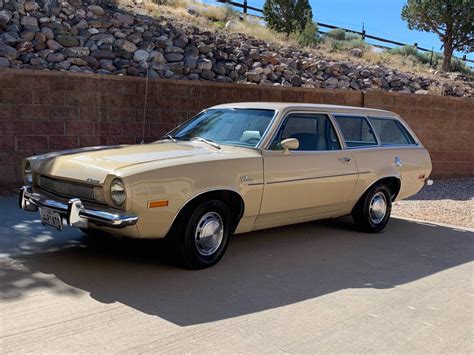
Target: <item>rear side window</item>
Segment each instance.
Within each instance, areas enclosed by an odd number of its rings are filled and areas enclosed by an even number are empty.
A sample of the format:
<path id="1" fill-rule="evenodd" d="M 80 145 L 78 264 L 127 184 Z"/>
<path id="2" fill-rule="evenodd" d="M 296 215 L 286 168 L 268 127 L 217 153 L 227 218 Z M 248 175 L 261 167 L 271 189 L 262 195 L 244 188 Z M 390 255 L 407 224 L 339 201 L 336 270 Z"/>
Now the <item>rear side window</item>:
<path id="1" fill-rule="evenodd" d="M 377 145 L 377 141 L 375 135 L 367 121 L 366 117 L 354 116 L 335 116 L 336 120 L 343 134 L 347 147 L 357 147 Z"/>
<path id="2" fill-rule="evenodd" d="M 412 145 L 416 143 L 413 138 L 402 124 L 397 120 L 389 118 L 369 117 L 370 121 L 383 145 Z"/>

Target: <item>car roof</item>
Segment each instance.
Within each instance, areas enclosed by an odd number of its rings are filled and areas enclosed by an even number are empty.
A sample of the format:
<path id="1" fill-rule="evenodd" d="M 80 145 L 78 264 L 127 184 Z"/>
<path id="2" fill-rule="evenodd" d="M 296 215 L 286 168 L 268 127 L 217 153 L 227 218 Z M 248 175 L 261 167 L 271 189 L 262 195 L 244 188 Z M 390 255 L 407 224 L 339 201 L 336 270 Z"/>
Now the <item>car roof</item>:
<path id="1" fill-rule="evenodd" d="M 364 114 L 397 116 L 396 114 L 390 111 L 375 109 L 360 107 L 337 105 L 316 104 L 279 102 L 239 102 L 235 103 L 230 103 L 222 104 L 210 107 L 214 109 L 219 108 L 229 108 L 262 109 L 269 109 L 283 111 L 290 109 L 299 110 L 312 110 L 321 112 L 342 113 Z"/>

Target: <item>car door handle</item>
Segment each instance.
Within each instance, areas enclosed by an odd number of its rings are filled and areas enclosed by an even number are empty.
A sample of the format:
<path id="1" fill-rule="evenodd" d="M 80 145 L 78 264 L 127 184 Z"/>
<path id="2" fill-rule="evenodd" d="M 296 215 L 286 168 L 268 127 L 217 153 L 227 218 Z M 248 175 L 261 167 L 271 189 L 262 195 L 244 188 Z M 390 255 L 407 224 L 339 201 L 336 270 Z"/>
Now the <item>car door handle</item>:
<path id="1" fill-rule="evenodd" d="M 347 163 L 351 161 L 351 158 L 347 157 L 344 157 L 342 158 L 337 159 L 341 162 L 346 163 Z"/>

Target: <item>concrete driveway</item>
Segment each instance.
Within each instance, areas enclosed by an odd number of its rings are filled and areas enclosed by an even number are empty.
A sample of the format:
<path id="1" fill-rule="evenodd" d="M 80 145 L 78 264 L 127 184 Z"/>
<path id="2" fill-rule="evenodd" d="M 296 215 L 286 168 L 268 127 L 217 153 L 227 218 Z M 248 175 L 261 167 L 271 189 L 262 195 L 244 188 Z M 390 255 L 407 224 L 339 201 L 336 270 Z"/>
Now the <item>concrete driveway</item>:
<path id="1" fill-rule="evenodd" d="M 392 219 L 384 233 L 376 235 L 354 232 L 349 219 L 314 222 L 234 236 L 225 258 L 215 267 L 201 271 L 180 270 L 165 264 L 166 255 L 160 251 L 161 243 L 154 241 L 128 241 L 105 238 L 86 238 L 78 230 L 68 229 L 62 233 L 43 227 L 34 214 L 17 210 L 16 198 L 2 198 L 0 205 L 0 353 L 49 352 L 221 352 L 279 353 L 284 352 L 413 352 L 436 353 L 441 352 L 474 353 L 474 233 L 466 231 L 397 219 Z"/>

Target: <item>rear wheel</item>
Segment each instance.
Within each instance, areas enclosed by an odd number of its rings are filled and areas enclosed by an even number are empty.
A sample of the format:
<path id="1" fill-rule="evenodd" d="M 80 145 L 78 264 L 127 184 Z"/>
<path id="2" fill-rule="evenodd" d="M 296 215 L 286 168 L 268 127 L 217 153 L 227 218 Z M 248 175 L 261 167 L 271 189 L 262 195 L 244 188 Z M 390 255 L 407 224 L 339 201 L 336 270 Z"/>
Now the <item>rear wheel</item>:
<path id="1" fill-rule="evenodd" d="M 385 184 L 376 184 L 369 189 L 360 200 L 354 209 L 352 215 L 356 226 L 359 230 L 370 233 L 379 232 L 383 230 L 388 222 L 391 213 L 392 201 L 390 190 Z"/>
<path id="2" fill-rule="evenodd" d="M 203 269 L 214 265 L 221 259 L 225 252 L 228 244 L 230 225 L 230 213 L 228 207 L 222 202 L 218 200 L 203 201 L 193 210 L 182 216 L 179 222 L 176 234 L 172 236 L 173 240 L 173 245 L 180 265 L 190 269 Z"/>

